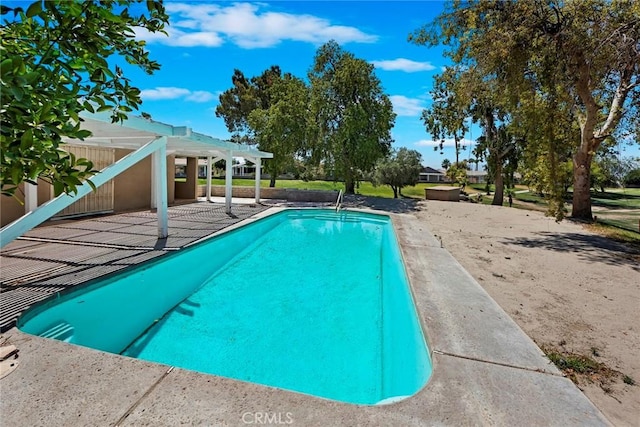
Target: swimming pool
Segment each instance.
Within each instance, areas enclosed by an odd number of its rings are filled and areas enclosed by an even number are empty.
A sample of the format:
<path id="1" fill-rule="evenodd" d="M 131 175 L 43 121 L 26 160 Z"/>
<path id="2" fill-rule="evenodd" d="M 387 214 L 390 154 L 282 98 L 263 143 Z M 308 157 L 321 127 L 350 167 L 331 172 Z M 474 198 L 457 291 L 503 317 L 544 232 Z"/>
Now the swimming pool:
<path id="1" fill-rule="evenodd" d="M 283 211 L 137 268 L 55 297 L 26 311 L 18 320 L 18 328 L 25 332 L 106 351 L 193 370 L 281 388 L 350 403 L 369 404 L 388 402 L 412 395 L 428 381 L 432 368 L 426 343 L 417 317 L 392 224 L 388 216 L 350 211 L 299 209 Z"/>

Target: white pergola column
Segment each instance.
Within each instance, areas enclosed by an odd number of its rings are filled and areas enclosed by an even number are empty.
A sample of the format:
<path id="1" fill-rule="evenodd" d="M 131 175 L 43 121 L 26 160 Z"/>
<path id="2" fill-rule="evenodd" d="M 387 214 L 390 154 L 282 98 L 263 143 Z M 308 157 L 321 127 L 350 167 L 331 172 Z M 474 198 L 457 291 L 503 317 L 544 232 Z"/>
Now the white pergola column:
<path id="1" fill-rule="evenodd" d="M 207 159 L 206 172 L 207 177 L 206 186 L 206 199 L 209 203 L 211 200 L 211 191 L 212 169 L 212 157 L 208 155 Z"/>
<path id="2" fill-rule="evenodd" d="M 232 189 L 232 176 L 233 178 L 232 170 L 233 158 L 231 152 L 228 152 L 225 158 L 225 210 L 227 214 L 231 214 Z"/>
<path id="3" fill-rule="evenodd" d="M 261 170 L 261 159 L 260 157 L 256 157 L 255 162 L 255 186 L 255 201 L 256 203 L 260 203 L 260 192 Z"/>
<path id="4" fill-rule="evenodd" d="M 155 197 L 152 198 L 152 204 L 157 208 L 158 234 L 159 239 L 168 237 L 168 202 L 167 179 L 167 166 L 166 153 L 167 137 L 160 138 L 162 144 L 158 150 L 153 152 L 152 161 L 154 174 L 152 180 L 152 193 Z"/>
<path id="5" fill-rule="evenodd" d="M 38 194 L 38 189 L 37 185 L 34 185 L 24 181 L 24 188 L 25 198 L 24 202 L 25 214 L 30 212 L 34 210 L 38 207 L 38 202 L 37 198 Z"/>
<path id="6" fill-rule="evenodd" d="M 157 209 L 157 193 L 156 176 L 158 172 L 157 169 L 157 165 L 154 157 L 152 157 L 151 166 L 151 182 L 150 205 L 150 209 Z"/>

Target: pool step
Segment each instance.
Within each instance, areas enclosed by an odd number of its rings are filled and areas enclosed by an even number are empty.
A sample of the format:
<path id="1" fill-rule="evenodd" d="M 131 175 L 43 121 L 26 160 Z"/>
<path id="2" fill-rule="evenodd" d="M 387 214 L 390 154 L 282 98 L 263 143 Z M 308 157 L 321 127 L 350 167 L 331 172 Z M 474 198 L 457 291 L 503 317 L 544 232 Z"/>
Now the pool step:
<path id="1" fill-rule="evenodd" d="M 65 322 L 61 322 L 47 330 L 43 333 L 38 335 L 42 337 L 54 339 L 67 342 L 70 342 L 73 337 L 74 330 L 73 326 Z"/>
<path id="2" fill-rule="evenodd" d="M 296 212 L 296 214 L 290 216 L 293 218 L 311 218 L 320 220 L 333 221 L 353 223 L 365 222 L 370 223 L 378 223 L 383 224 L 388 222 L 388 219 L 384 219 L 368 218 L 358 217 L 350 215 L 346 212 L 342 211 L 339 213 L 331 212 L 323 213 L 319 213 L 315 212 L 311 213 L 300 213 Z"/>

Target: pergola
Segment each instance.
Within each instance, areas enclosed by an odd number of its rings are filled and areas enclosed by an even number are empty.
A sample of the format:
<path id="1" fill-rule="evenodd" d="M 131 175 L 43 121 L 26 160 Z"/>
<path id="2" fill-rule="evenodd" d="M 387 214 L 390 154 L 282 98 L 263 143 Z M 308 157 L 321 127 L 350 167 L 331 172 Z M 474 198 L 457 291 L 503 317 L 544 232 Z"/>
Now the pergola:
<path id="1" fill-rule="evenodd" d="M 92 136 L 81 140 L 65 140 L 69 144 L 134 150 L 126 156 L 105 168 L 90 179 L 97 188 L 148 156 L 152 155 L 152 194 L 151 199 L 153 208 L 157 208 L 158 224 L 158 238 L 164 238 L 168 236 L 167 156 L 172 154 L 189 157 L 207 157 L 207 200 L 210 200 L 211 188 L 211 165 L 216 161 L 225 160 L 225 205 L 227 214 L 231 212 L 232 185 L 232 169 L 233 157 L 244 157 L 256 164 L 255 189 L 256 202 L 260 201 L 260 182 L 261 160 L 265 158 L 273 158 L 272 154 L 194 132 L 187 126 L 174 126 L 135 116 L 130 116 L 123 123 L 112 123 L 110 113 L 82 114 L 82 128 L 92 132 Z M 45 221 L 92 191 L 91 185 L 86 184 L 79 186 L 76 195 L 63 194 L 37 207 L 37 186 L 25 183 L 25 215 L 0 229 L 0 247 L 4 247 L 9 242 Z"/>

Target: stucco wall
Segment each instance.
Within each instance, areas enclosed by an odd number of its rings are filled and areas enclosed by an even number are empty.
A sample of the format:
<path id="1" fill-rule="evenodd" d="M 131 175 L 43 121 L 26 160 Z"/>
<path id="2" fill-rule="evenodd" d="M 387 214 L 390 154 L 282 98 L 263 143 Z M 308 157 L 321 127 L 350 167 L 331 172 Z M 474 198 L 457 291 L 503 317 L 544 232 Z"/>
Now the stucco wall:
<path id="1" fill-rule="evenodd" d="M 0 213 L 0 223 L 2 227 L 12 222 L 24 214 L 24 205 L 19 202 L 23 202 L 24 202 L 24 199 L 22 191 L 22 183 L 19 187 L 19 191 L 15 192 L 17 196 L 20 201 L 16 200 L 14 197 L 2 195 L 0 199 L 1 204 Z"/>
<path id="2" fill-rule="evenodd" d="M 124 211 L 136 209 L 149 208 L 151 200 L 151 156 L 148 156 L 133 166 L 114 178 L 114 211 Z M 131 150 L 119 149 L 115 149 L 115 162 L 121 159 L 131 152 Z"/>
<path id="3" fill-rule="evenodd" d="M 12 222 L 22 216 L 25 212 L 23 192 L 24 190 L 24 184 L 20 184 L 18 193 L 17 191 L 18 201 L 16 198 L 7 196 L 1 196 L 0 201 L 0 228 Z M 52 192 L 52 186 L 44 181 L 39 180 L 37 194 L 38 206 L 50 200 Z"/>
<path id="4" fill-rule="evenodd" d="M 458 202 L 460 198 L 460 189 L 457 187 L 452 187 L 441 186 L 435 187 L 425 188 L 425 198 L 428 200 L 432 200 L 449 201 Z"/>
<path id="5" fill-rule="evenodd" d="M 151 168 L 152 156 L 148 156 L 133 166 L 114 178 L 114 211 L 116 212 L 140 209 L 149 209 L 151 205 Z M 175 156 L 167 156 L 167 172 L 168 204 L 175 202 L 174 179 L 175 169 L 174 164 Z M 116 149 L 115 154 L 115 161 L 117 161 L 131 152 L 131 150 L 120 149 Z"/>

